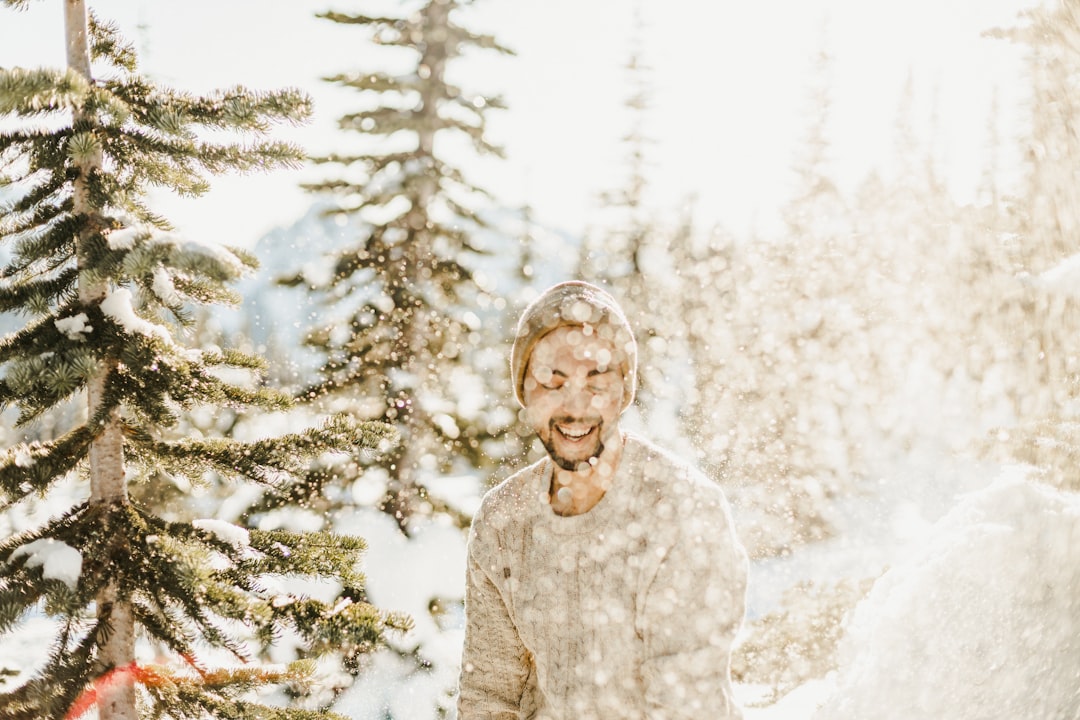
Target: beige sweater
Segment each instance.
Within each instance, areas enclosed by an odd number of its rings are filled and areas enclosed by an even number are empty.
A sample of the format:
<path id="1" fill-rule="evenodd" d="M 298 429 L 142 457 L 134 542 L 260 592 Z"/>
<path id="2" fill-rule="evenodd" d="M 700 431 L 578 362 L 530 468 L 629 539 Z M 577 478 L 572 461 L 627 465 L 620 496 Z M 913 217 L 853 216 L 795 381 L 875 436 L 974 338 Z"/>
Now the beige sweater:
<path id="1" fill-rule="evenodd" d="M 458 720 L 597 720 L 683 718 L 718 720 L 742 717 L 731 696 L 729 673 L 731 643 L 744 617 L 747 558 L 734 532 L 727 503 L 719 487 L 680 460 L 629 435 L 613 486 L 588 513 L 565 517 L 554 514 L 545 499 L 553 466 L 547 458 L 512 476 L 485 496 L 470 533 L 466 598 L 466 632 L 458 707 Z"/>

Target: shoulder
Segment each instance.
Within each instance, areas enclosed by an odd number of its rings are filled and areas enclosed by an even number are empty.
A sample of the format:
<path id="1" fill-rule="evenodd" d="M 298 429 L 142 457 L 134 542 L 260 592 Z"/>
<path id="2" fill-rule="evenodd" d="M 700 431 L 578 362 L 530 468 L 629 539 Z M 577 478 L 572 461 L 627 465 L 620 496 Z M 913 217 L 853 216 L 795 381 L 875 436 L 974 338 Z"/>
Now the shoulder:
<path id="1" fill-rule="evenodd" d="M 627 435 L 628 454 L 644 486 L 666 495 L 675 494 L 690 494 L 704 498 L 712 497 L 718 499 L 723 499 L 723 493 L 719 485 L 707 477 L 692 463 L 668 450 L 636 435 Z"/>
<path id="2" fill-rule="evenodd" d="M 486 492 L 482 499 L 480 507 L 473 519 L 473 530 L 490 530 L 499 531 L 516 522 L 520 522 L 530 514 L 530 509 L 534 507 L 537 501 L 537 477 L 545 472 L 545 460 L 542 459 L 517 472 Z"/>
<path id="3" fill-rule="evenodd" d="M 729 506 L 721 486 L 707 476 L 691 463 L 668 450 L 636 436 L 628 436 L 627 444 L 635 469 L 634 474 L 638 479 L 638 491 L 645 502 L 646 512 L 665 520 L 680 519 L 674 526 L 684 530 L 702 523 L 716 531 L 728 531 L 732 525 Z"/>

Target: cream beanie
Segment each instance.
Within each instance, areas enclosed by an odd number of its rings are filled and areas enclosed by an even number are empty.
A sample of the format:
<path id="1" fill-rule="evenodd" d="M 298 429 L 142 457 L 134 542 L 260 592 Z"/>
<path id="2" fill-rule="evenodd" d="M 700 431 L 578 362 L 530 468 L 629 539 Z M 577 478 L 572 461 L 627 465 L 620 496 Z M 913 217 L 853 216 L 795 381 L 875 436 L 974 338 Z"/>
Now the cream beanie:
<path id="1" fill-rule="evenodd" d="M 511 353 L 511 369 L 515 395 L 519 403 L 524 407 L 524 378 L 529 358 L 536 343 L 545 335 L 561 326 L 590 326 L 602 337 L 609 340 L 622 355 L 621 367 L 624 383 L 623 411 L 633 402 L 636 386 L 637 364 L 637 346 L 631 327 L 619 305 L 611 295 L 597 286 L 581 281 L 569 281 L 554 285 L 545 291 L 525 309 L 520 319 Z"/>

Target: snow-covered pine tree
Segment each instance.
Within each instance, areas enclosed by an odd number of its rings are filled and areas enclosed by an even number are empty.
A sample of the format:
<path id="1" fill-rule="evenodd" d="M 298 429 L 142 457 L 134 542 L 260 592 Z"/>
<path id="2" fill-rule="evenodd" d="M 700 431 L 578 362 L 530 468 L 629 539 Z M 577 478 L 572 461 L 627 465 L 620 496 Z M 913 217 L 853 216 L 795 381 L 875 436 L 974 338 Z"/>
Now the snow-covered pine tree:
<path id="1" fill-rule="evenodd" d="M 619 188 L 600 193 L 602 229 L 585 237 L 580 248 L 579 275 L 592 281 L 608 284 L 629 302 L 642 282 L 644 259 L 643 254 L 654 230 L 645 205 L 647 186 L 647 149 L 652 141 L 647 135 L 646 126 L 651 103 L 650 68 L 644 59 L 644 22 L 640 1 L 634 4 L 634 15 L 630 54 L 624 68 L 631 89 L 623 104 L 629 117 L 629 130 L 620 138 L 626 154 L 623 182 Z"/>
<path id="2" fill-rule="evenodd" d="M 938 126 L 932 113 L 927 140 L 921 139 L 917 130 L 915 83 L 909 75 L 898 102 L 893 139 L 894 169 L 887 179 L 874 174 L 863 181 L 852 204 L 854 236 L 858 241 L 857 262 L 868 271 L 859 274 L 862 313 L 873 319 L 863 330 L 868 343 L 866 384 L 859 392 L 871 409 L 867 423 L 852 436 L 864 461 L 888 463 L 888 455 L 914 457 L 913 448 L 940 450 L 945 437 L 952 443 L 966 430 L 974 435 L 981 415 L 961 366 L 974 375 L 982 375 L 968 359 L 983 340 L 974 333 L 973 319 L 987 310 L 986 303 L 967 296 L 966 282 L 987 289 L 985 271 L 975 253 L 989 247 L 985 230 L 969 220 L 968 209 L 959 207 L 938 170 L 934 149 Z"/>
<path id="3" fill-rule="evenodd" d="M 353 245 L 341 248 L 330 258 L 325 280 L 300 275 L 285 282 L 305 285 L 325 306 L 307 342 L 324 357 L 319 381 L 306 389 L 304 395 L 322 406 L 389 423 L 399 430 L 403 442 L 367 476 L 385 475 L 386 489 L 381 505 L 407 534 L 410 520 L 417 511 L 446 511 L 464 524 L 469 520 L 426 489 L 441 474 L 468 472 L 488 464 L 486 443 L 514 420 L 493 398 L 505 396 L 505 389 L 496 390 L 473 353 L 481 336 L 477 309 L 491 302 L 470 267 L 481 252 L 476 233 L 487 226 L 475 207 L 488 193 L 468 180 L 465 172 L 451 162 L 447 146 L 484 155 L 502 155 L 486 138 L 486 113 L 503 105 L 498 97 L 468 93 L 451 82 L 449 71 L 461 55 L 473 51 L 509 52 L 490 36 L 474 33 L 454 21 L 463 3 L 456 0 L 429 0 L 406 5 L 414 10 L 398 18 L 334 11 L 319 16 L 357 29 L 408 66 L 400 75 L 371 68 L 326 77 L 327 81 L 360 94 L 359 109 L 340 118 L 339 125 L 363 150 L 342 152 L 313 159 L 328 169 L 324 180 L 306 185 L 308 190 L 337 200 L 329 214 L 362 219 L 364 228 Z M 359 465 L 343 463 L 313 475 L 313 483 L 349 486 L 361 471 Z"/>
<path id="4" fill-rule="evenodd" d="M 1080 418 L 1076 409 L 1080 400 L 1080 297 L 1076 290 L 1080 277 L 1080 100 L 1077 90 L 1080 74 L 1080 0 L 1059 0 L 1024 11 L 1020 25 L 993 33 L 1024 46 L 1027 78 L 1030 88 L 1028 136 L 1023 139 L 1025 181 L 993 239 L 1005 252 L 1009 262 L 997 272 L 1006 279 L 1006 294 L 994 298 L 997 367 L 1004 367 L 1018 423 L 994 433 L 988 445 L 1009 450 L 1013 457 L 1037 467 L 1046 481 L 1075 490 L 1080 489 L 1080 474 L 1076 460 L 1080 452 Z"/>
<path id="5" fill-rule="evenodd" d="M 658 333 L 658 326 L 665 324 L 662 309 L 668 306 L 664 284 L 660 280 L 672 280 L 671 268 L 655 267 L 655 261 L 662 257 L 663 241 L 646 205 L 648 186 L 648 148 L 653 142 L 646 131 L 651 105 L 650 67 L 645 60 L 644 44 L 645 24 L 640 1 L 633 5 L 633 20 L 629 57 L 624 67 L 630 90 L 623 104 L 629 119 L 629 128 L 621 139 L 624 154 L 624 173 L 620 186 L 600 193 L 596 227 L 585 233 L 579 251 L 578 276 L 607 287 L 619 298 L 634 326 L 639 342 L 639 385 L 635 403 L 648 415 L 656 400 L 671 392 L 664 379 L 663 353 L 656 353 L 658 345 L 667 341 L 667 336 L 678 324 L 667 324 L 663 333 Z"/>
<path id="6" fill-rule="evenodd" d="M 824 512 L 830 490 L 838 477 L 849 477 L 851 469 L 843 422 L 838 414 L 856 384 L 849 361 L 864 353 L 854 330 L 860 320 L 847 296 L 851 280 L 839 264 L 852 259 L 838 243 L 848 241 L 844 230 L 849 219 L 844 202 L 828 173 L 826 125 L 829 117 L 829 56 L 822 52 L 814 66 L 808 104 L 806 137 L 794 162 L 795 188 L 784 212 L 787 230 L 776 240 L 759 237 L 740 242 L 722 235 L 698 252 L 699 260 L 688 264 L 688 286 L 702 289 L 684 301 L 690 333 L 697 392 L 690 430 L 716 472 L 730 484 L 731 501 L 756 517 L 743 536 L 752 557 L 786 553 L 795 545 L 821 539 L 831 532 Z"/>
<path id="7" fill-rule="evenodd" d="M 64 69 L 0 68 L 0 114 L 16 121 L 16 129 L 0 132 L 0 164 L 17 194 L 0 212 L 0 238 L 14 253 L 0 273 L 0 311 L 20 311 L 29 317 L 24 328 L 0 340 L 0 407 L 18 407 L 20 425 L 28 426 L 71 397 L 85 399 L 84 421 L 52 441 L 19 444 L 0 453 L 0 507 L 12 513 L 31 497 L 52 497 L 63 504 L 51 520 L 0 542 L 0 633 L 17 632 L 28 613 L 45 611 L 56 623 L 48 654 L 24 670 L 17 687 L 0 694 L 0 718 L 79 717 L 95 702 L 101 720 L 134 720 L 139 717 L 304 718 L 327 714 L 264 705 L 253 691 L 270 683 L 304 683 L 315 668 L 311 661 L 275 668 L 245 661 L 284 632 L 295 633 L 315 654 L 326 647 L 375 647 L 388 627 L 407 626 L 407 619 L 383 614 L 366 602 L 357 560 L 363 540 L 322 533 L 248 532 L 215 518 L 185 522 L 167 521 L 129 495 L 129 484 L 159 472 L 197 486 L 207 474 L 258 483 L 267 494 L 284 494 L 310 455 L 378 444 L 387 434 L 343 417 L 282 437 L 244 443 L 169 435 L 181 412 L 196 405 L 286 407 L 288 397 L 230 377 L 259 370 L 260 360 L 234 351 L 184 346 L 182 328 L 194 305 L 236 300 L 225 284 L 256 263 L 246 252 L 174 237 L 145 199 L 151 186 L 195 196 L 207 189 L 206 175 L 294 164 L 302 158 L 299 149 L 265 137 L 274 123 L 302 121 L 310 110 L 307 96 L 293 90 L 257 94 L 239 87 L 200 97 L 162 87 L 138 73 L 135 54 L 113 26 L 95 21 L 82 0 L 64 2 L 68 68 Z M 291 594 L 273 580 L 282 576 L 314 576 L 339 582 L 342 591 L 328 602 Z M 207 139 L 229 132 L 236 141 Z M 11 8 L 28 0 L 3 0 Z"/>

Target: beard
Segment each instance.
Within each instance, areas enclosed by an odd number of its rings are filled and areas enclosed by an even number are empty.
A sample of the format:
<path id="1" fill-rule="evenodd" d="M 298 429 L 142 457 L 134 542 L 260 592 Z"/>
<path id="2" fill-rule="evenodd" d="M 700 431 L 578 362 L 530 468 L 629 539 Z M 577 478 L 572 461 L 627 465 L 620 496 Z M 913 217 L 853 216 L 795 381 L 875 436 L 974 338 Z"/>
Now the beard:
<path id="1" fill-rule="evenodd" d="M 582 464 L 589 465 L 591 459 L 600 457 L 605 447 L 603 440 L 604 436 L 604 424 L 599 420 L 591 431 L 597 434 L 591 447 L 584 448 L 584 452 L 578 452 L 579 457 L 569 457 L 561 453 L 557 448 L 556 438 L 564 438 L 556 426 L 560 424 L 570 424 L 575 418 L 560 417 L 549 420 L 547 437 L 540 436 L 541 442 L 548 454 L 556 465 L 565 470 L 572 471 L 578 470 Z M 581 459 L 580 455 L 584 453 L 585 457 Z"/>

